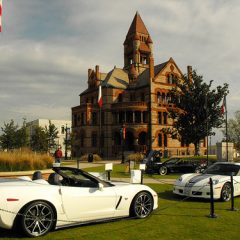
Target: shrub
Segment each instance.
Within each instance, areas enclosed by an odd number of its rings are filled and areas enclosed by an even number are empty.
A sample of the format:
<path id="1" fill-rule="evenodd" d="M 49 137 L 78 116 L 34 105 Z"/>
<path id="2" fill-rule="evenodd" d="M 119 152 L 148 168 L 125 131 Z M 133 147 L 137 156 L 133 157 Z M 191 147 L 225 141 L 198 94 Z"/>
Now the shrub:
<path id="1" fill-rule="evenodd" d="M 143 160 L 144 156 L 142 153 L 132 153 L 134 154 L 130 154 L 127 156 L 127 160 L 129 161 L 133 161 L 137 163 L 141 162 Z"/>
<path id="2" fill-rule="evenodd" d="M 35 153 L 30 150 L 26 149 L 22 150 L 20 150 L 8 152 L 0 152 L 0 171 L 22 171 L 39 169 L 46 169 L 51 167 L 54 160 L 52 157 L 47 154 L 42 153 L 42 154 Z"/>

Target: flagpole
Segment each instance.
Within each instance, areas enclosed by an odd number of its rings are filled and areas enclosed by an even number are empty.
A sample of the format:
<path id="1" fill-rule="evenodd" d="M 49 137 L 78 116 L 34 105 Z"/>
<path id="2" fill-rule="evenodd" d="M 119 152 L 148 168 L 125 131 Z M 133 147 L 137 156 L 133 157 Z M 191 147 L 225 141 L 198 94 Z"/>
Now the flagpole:
<path id="1" fill-rule="evenodd" d="M 100 134 L 99 135 L 99 151 L 100 157 L 102 155 L 101 152 L 101 107 L 99 107 L 100 110 L 99 111 L 100 115 L 99 116 L 100 119 L 99 120 L 100 129 L 99 130 Z"/>
<path id="2" fill-rule="evenodd" d="M 102 127 L 101 124 L 102 126 L 101 121 L 101 116 L 102 100 L 102 87 L 100 82 L 99 89 L 98 97 L 99 113 L 99 153 L 100 157 L 102 155 L 101 146 L 101 134 L 102 130 L 101 132 Z"/>
<path id="3" fill-rule="evenodd" d="M 226 158 L 227 162 L 229 161 L 228 156 L 228 123 L 227 118 L 228 120 L 227 115 L 227 107 L 226 96 L 224 97 L 225 99 L 224 98 L 225 103 L 225 107 L 226 111 L 225 119 L 226 123 L 225 121 L 226 133 L 226 154 L 227 154 Z"/>

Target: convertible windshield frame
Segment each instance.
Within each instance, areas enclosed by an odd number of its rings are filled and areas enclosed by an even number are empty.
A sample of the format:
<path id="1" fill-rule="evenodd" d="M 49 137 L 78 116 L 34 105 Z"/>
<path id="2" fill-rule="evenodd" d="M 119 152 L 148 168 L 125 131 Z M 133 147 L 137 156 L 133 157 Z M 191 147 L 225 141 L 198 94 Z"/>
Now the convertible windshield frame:
<path id="1" fill-rule="evenodd" d="M 82 177 L 90 180 L 98 184 L 99 183 L 103 184 L 104 187 L 108 187 L 113 186 L 115 185 L 111 183 L 98 178 L 81 169 L 69 167 L 55 167 L 51 168 L 57 173 L 64 178 L 69 178 L 73 180 L 78 180 L 82 179 L 78 176 L 84 176 Z M 69 172 L 72 174 L 67 174 L 67 172 Z"/>

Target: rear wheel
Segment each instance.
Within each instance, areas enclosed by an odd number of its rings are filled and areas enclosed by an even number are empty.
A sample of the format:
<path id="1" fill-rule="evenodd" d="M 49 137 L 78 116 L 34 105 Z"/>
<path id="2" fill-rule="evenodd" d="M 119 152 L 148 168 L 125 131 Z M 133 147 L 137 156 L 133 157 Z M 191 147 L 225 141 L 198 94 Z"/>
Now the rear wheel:
<path id="1" fill-rule="evenodd" d="M 131 206 L 131 211 L 132 215 L 136 217 L 137 218 L 145 218 L 148 216 L 149 216 L 153 209 L 153 199 L 150 193 L 146 192 L 141 192 L 137 194 L 134 199 Z"/>
<path id="2" fill-rule="evenodd" d="M 166 175 L 168 171 L 166 166 L 161 166 L 159 170 L 159 174 L 162 175 Z"/>
<path id="3" fill-rule="evenodd" d="M 41 236 L 47 233 L 51 230 L 55 223 L 55 215 L 53 209 L 48 203 L 41 201 L 36 201 L 26 206 L 26 207 L 22 213 L 21 221 L 21 225 L 23 230 L 28 236 L 32 237 L 36 237 Z"/>
<path id="4" fill-rule="evenodd" d="M 225 183 L 222 188 L 221 195 L 221 200 L 225 202 L 230 200 L 231 198 L 231 187 L 230 183 Z"/>

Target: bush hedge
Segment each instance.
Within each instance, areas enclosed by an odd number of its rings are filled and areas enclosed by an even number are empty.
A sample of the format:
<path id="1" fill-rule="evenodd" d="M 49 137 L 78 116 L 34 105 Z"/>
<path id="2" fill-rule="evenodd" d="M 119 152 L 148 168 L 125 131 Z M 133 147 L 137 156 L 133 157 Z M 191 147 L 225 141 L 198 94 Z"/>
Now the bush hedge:
<path id="1" fill-rule="evenodd" d="M 93 162 L 103 161 L 102 160 L 102 158 L 97 154 L 93 154 Z M 88 154 L 86 154 L 80 157 L 80 161 L 88 161 Z"/>
<path id="2" fill-rule="evenodd" d="M 44 169 L 51 168 L 54 161 L 53 157 L 45 153 L 37 153 L 33 152 L 30 150 L 25 149 L 23 150 L 17 150 L 9 152 L 0 152 L 0 171 L 21 171 L 34 170 L 38 169 L 39 170 Z"/>

